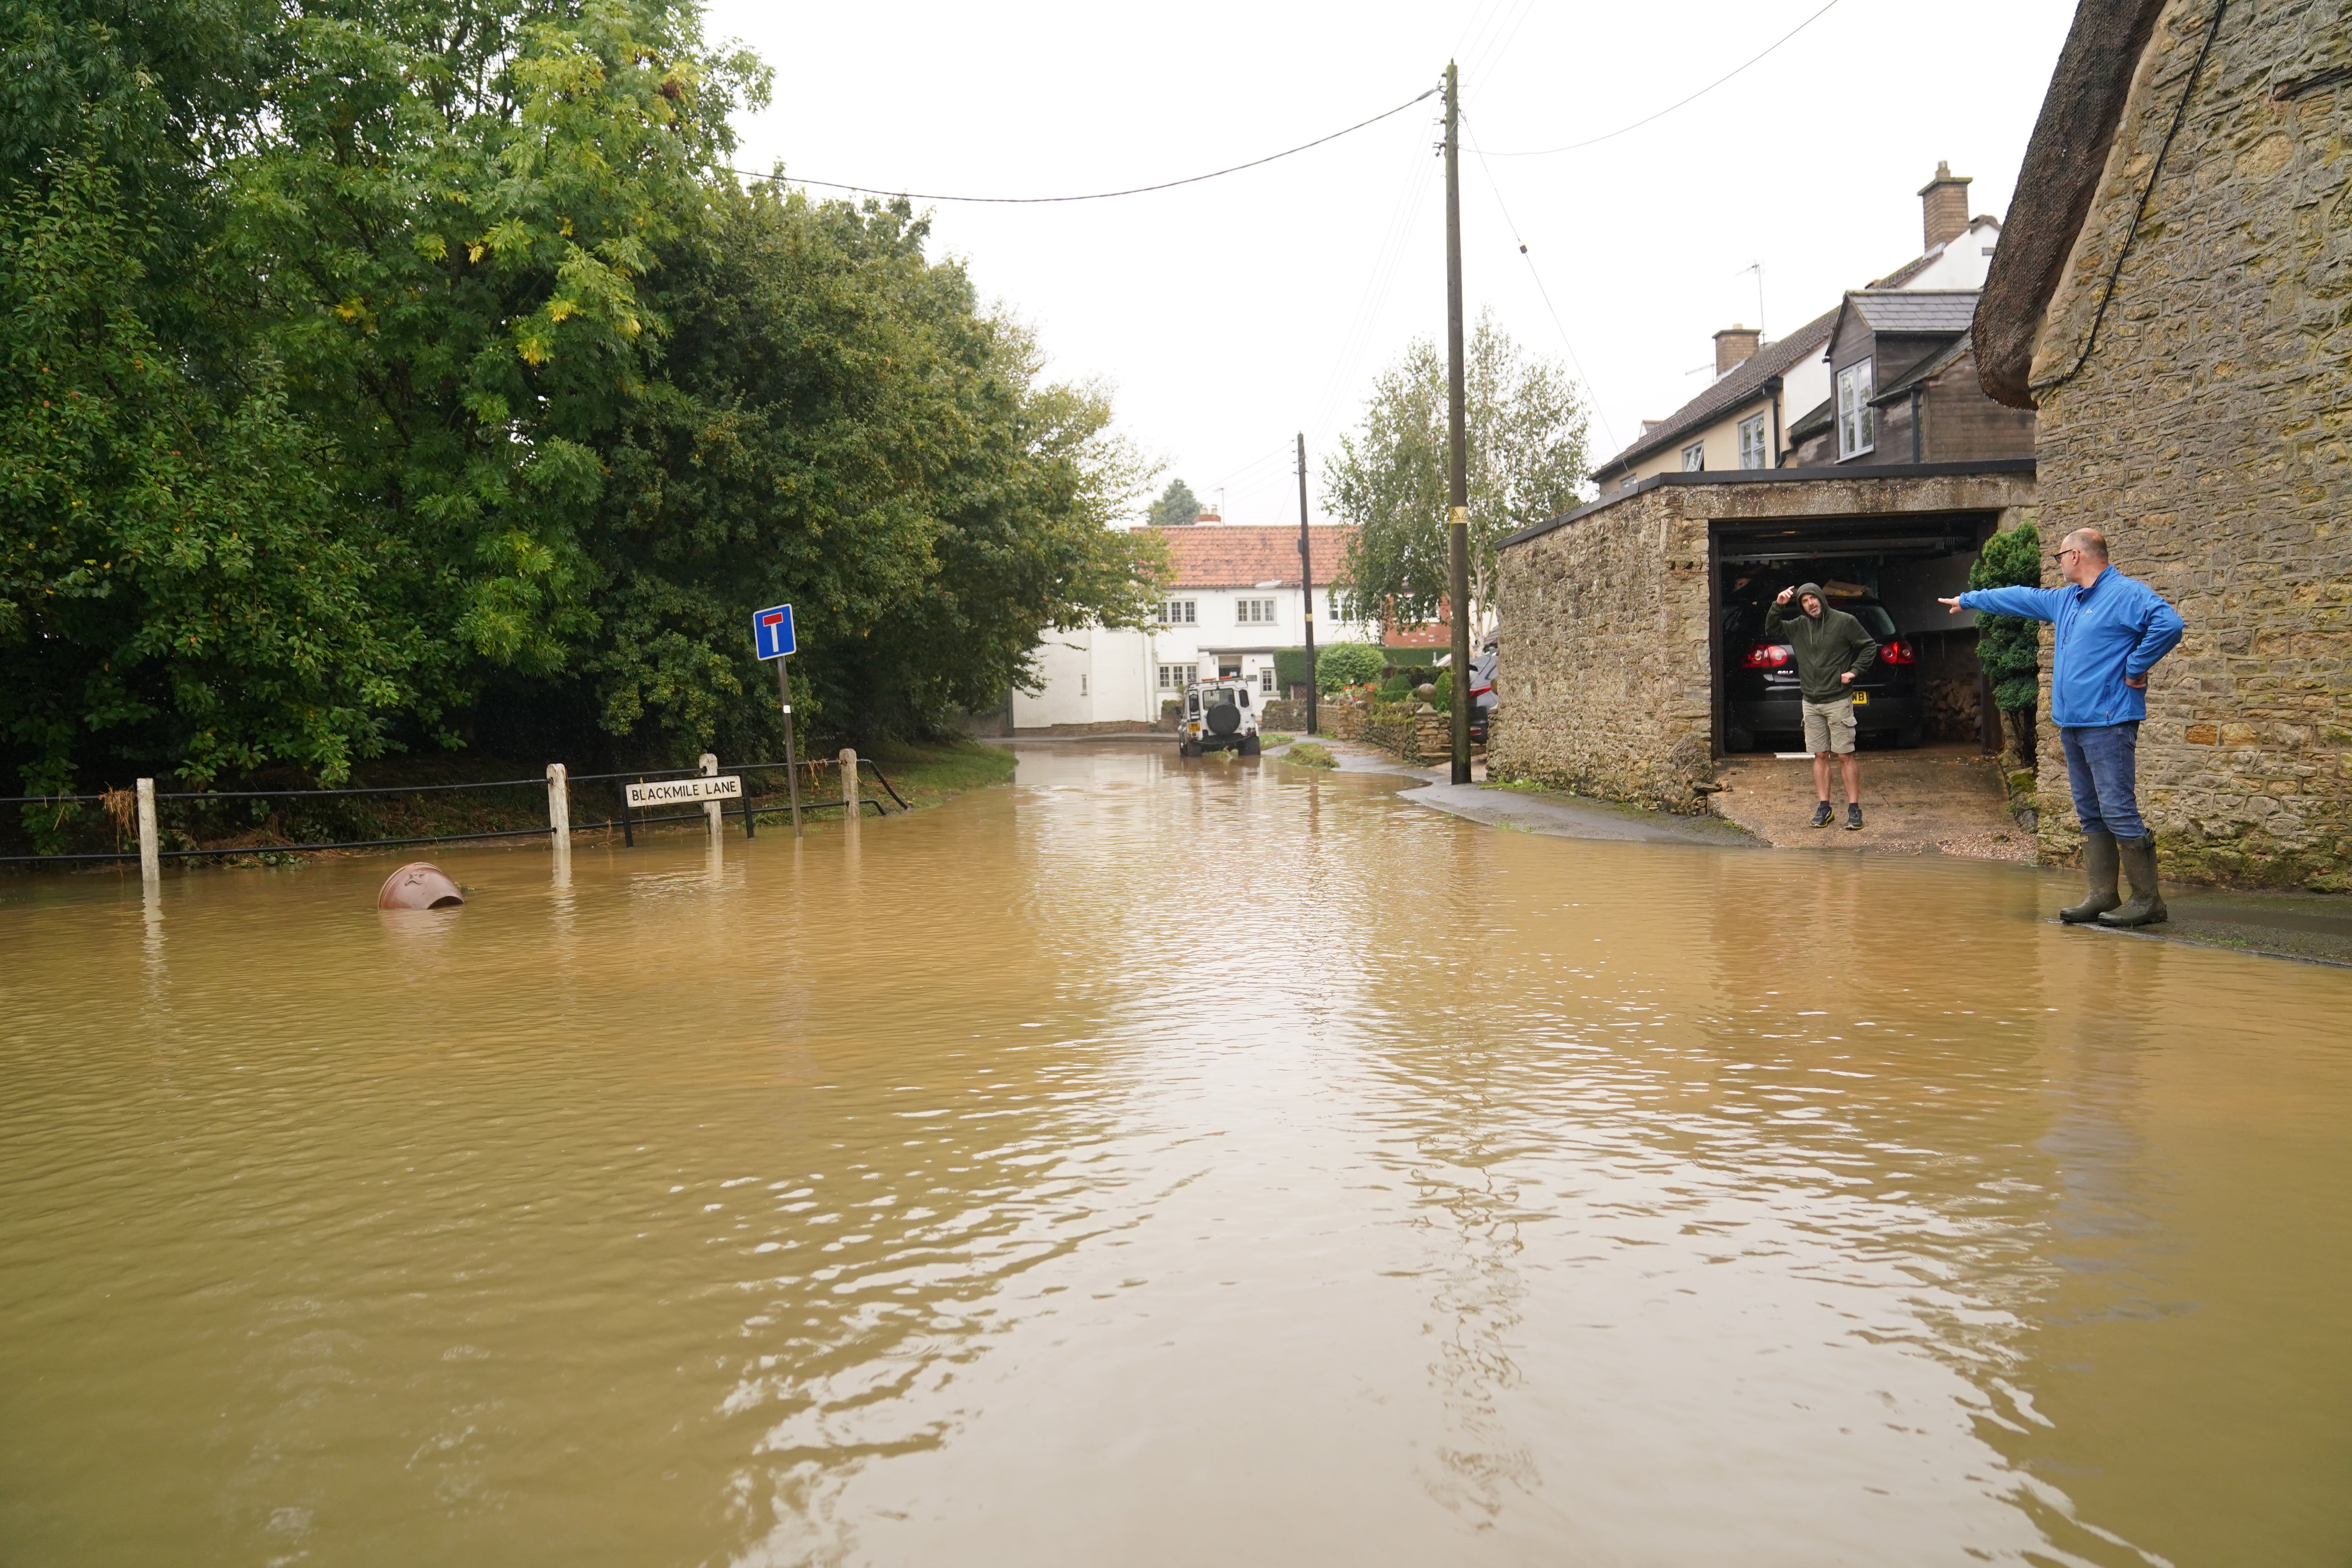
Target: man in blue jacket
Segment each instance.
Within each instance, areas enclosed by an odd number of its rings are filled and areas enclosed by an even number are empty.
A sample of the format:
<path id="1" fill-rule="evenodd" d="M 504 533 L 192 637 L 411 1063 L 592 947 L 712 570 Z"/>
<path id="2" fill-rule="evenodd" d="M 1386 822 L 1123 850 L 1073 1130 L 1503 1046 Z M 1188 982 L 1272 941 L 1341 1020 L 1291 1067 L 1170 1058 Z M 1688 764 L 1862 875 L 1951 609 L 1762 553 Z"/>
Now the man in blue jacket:
<path id="1" fill-rule="evenodd" d="M 2051 709 L 2060 731 L 2084 846 L 2089 890 L 2085 901 L 2060 912 L 2065 922 L 2137 927 L 2168 919 L 2158 886 L 2154 837 L 2139 816 L 2136 795 L 2136 749 L 2138 728 L 2146 716 L 2145 689 L 2149 671 L 2181 638 L 2184 625 L 2179 613 L 2150 587 L 2113 569 L 2103 533 L 2093 527 L 2068 533 L 2055 557 L 2065 586 L 2049 589 L 2017 587 L 1974 590 L 1943 601 L 1954 614 L 1962 608 L 2054 623 L 2055 647 Z M 2118 897 L 2118 863 L 2133 891 L 2127 903 Z"/>

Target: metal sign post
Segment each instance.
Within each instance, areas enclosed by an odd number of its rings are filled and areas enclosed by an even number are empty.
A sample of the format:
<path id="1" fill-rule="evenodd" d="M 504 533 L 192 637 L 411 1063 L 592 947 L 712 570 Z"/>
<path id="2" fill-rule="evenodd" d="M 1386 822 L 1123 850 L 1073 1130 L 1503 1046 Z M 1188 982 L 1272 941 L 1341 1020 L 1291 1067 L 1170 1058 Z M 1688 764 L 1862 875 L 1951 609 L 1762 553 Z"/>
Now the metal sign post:
<path id="1" fill-rule="evenodd" d="M 762 661 L 774 660 L 778 673 L 781 714 L 782 718 L 792 816 L 796 837 L 802 834 L 800 793 L 798 789 L 796 745 L 785 661 L 797 648 L 793 607 L 787 604 L 755 612 L 752 620 L 756 657 Z"/>

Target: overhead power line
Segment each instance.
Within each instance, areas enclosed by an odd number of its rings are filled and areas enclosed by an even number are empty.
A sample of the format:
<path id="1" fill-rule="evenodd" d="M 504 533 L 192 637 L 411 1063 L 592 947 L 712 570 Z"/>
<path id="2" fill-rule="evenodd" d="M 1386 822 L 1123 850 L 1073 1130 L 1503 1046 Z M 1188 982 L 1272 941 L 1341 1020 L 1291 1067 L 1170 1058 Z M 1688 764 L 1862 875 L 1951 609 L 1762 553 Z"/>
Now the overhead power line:
<path id="1" fill-rule="evenodd" d="M 1099 200 L 1151 193 L 1199 183 L 1255 168 L 1307 151 L 1399 114 L 1442 90 L 1434 86 L 1412 100 L 1354 124 L 1289 149 L 1209 173 L 1156 184 L 1117 190 L 1066 195 L 1038 196 L 981 196 L 914 192 L 782 174 L 763 174 L 738 169 L 729 171 L 744 177 L 847 191 L 883 196 L 902 196 L 915 200 L 998 205 L 1039 205 Z"/>
<path id="2" fill-rule="evenodd" d="M 1796 37 L 1840 2 L 1830 0 L 1786 34 L 1755 56 L 1691 94 L 1643 118 L 1601 135 L 1550 149 L 1487 152 L 1483 156 L 1517 157 L 1551 155 L 1589 147 L 1620 137 L 1662 118 L 1699 99 L 1753 67 Z"/>

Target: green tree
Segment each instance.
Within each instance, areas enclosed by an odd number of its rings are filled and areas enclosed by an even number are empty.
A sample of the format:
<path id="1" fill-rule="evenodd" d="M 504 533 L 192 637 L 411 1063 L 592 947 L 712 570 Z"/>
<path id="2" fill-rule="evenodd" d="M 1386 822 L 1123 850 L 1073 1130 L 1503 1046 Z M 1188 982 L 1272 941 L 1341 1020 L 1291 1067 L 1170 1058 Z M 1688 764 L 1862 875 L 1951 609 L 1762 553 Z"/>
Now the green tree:
<path id="1" fill-rule="evenodd" d="M 1174 478 L 1149 509 L 1148 521 L 1153 526 L 1171 526 L 1194 524 L 1204 508 L 1189 486 L 1180 478 Z"/>
<path id="2" fill-rule="evenodd" d="M 1322 648 L 1317 657 L 1317 680 L 1321 690 L 1332 691 L 1376 679 L 1386 666 L 1386 658 L 1380 648 L 1361 643 L 1336 643 Z"/>
<path id="3" fill-rule="evenodd" d="M 1326 497 L 1331 511 L 1359 530 L 1340 573 L 1347 618 L 1391 617 L 1399 625 L 1419 625 L 1435 616 L 1449 589 L 1446 363 L 1433 343 L 1419 339 L 1375 382 L 1360 429 L 1342 436 L 1339 451 L 1325 463 Z M 1586 473 L 1585 414 L 1580 395 L 1561 365 L 1529 355 L 1491 317 L 1483 312 L 1466 346 L 1465 389 L 1472 612 L 1495 602 L 1499 539 L 1572 507 Z"/>
<path id="4" fill-rule="evenodd" d="M 1978 658 L 1991 684 L 1995 708 L 2007 718 L 2010 746 L 2025 763 L 2032 762 L 2031 727 L 2039 699 L 2039 623 L 2020 617 L 1980 615 L 1978 623 Z M 2040 585 L 2042 563 L 2038 529 L 2030 521 L 1989 539 L 1969 572 L 1969 589 Z"/>
<path id="5" fill-rule="evenodd" d="M 1124 530 L 1152 475 L 1118 436 L 1100 389 L 1054 383 L 1021 330 L 980 310 L 960 266 L 926 258 L 927 230 L 906 207 L 815 201 L 733 174 L 729 115 L 766 92 L 764 67 L 702 42 L 698 8 L 677 0 L 417 0 L 268 6 L 253 0 L 157 0 L 135 19 L 93 0 L 0 0 L 0 286 L 12 329 L 0 390 L 16 421 L 0 433 L 0 638 L 16 679 L 0 688 L 0 763 L 37 789 L 135 769 L 205 778 L 284 763 L 331 780 L 377 751 L 473 744 L 573 757 L 669 760 L 714 742 L 765 748 L 773 710 L 744 642 L 745 612 L 779 597 L 803 607 L 800 715 L 843 734 L 919 731 L 1002 698 L 1046 627 L 1139 622 L 1151 600 L 1157 543 Z"/>
<path id="6" fill-rule="evenodd" d="M 158 343 L 142 315 L 150 237 L 126 221 L 110 172 L 79 157 L 55 163 L 45 188 L 20 182 L 0 236 L 0 310 L 7 323 L 6 356 L 0 363 L 0 645 L 11 674 L 0 686 L 0 739 L 17 755 L 20 781 L 33 790 L 68 790 L 80 763 L 113 774 L 109 761 L 171 756 L 195 780 L 274 760 L 292 761 L 330 780 L 383 747 L 384 722 L 407 699 L 417 639 L 379 623 L 370 597 L 383 543 L 343 527 L 330 484 L 335 445 L 315 424 L 289 412 L 274 365 L 254 362 L 207 387 Z"/>

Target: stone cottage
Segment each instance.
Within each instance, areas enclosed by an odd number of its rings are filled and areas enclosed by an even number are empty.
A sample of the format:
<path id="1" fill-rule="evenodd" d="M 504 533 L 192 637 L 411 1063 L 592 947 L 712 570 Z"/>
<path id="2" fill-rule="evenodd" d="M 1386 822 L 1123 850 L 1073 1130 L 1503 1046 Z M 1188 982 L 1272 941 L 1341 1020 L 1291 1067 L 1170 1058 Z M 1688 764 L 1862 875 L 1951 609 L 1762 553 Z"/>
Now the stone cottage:
<path id="1" fill-rule="evenodd" d="M 2169 874 L 2352 891 L 2352 32 L 2342 0 L 2082 0 L 2042 109 L 1974 324 L 1983 389 L 2009 407 L 2036 410 L 2040 522 L 2046 541 L 2087 524 L 2107 532 L 2118 567 L 2152 584 L 2182 611 L 2189 633 L 2152 681 L 2139 751 L 2143 801 Z M 2078 842 L 2045 695 L 2041 819 L 2045 856 L 2070 856 Z"/>

